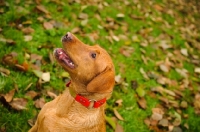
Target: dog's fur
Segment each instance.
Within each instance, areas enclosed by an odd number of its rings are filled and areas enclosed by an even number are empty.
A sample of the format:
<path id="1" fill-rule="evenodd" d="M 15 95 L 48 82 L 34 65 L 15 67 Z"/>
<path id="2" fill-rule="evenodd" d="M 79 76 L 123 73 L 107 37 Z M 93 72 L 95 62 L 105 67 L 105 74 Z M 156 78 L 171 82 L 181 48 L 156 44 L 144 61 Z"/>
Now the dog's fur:
<path id="1" fill-rule="evenodd" d="M 104 98 L 108 99 L 111 95 L 115 81 L 114 80 L 114 66 L 110 57 L 106 51 L 99 46 L 89 46 L 80 41 L 77 37 L 72 34 L 68 32 L 62 39 L 63 46 L 63 50 L 71 59 L 73 63 L 70 68 L 63 60 L 59 58 L 58 52 L 59 48 L 54 51 L 54 55 L 59 64 L 70 74 L 71 79 L 71 83 L 69 87 L 62 94 L 52 101 L 45 104 L 38 116 L 37 120 L 35 124 L 28 132 L 105 132 L 106 130 L 105 126 L 104 111 L 105 104 L 104 104 L 98 108 L 87 108 L 75 100 L 72 93 L 79 94 L 89 99 L 94 100 L 100 100 Z"/>

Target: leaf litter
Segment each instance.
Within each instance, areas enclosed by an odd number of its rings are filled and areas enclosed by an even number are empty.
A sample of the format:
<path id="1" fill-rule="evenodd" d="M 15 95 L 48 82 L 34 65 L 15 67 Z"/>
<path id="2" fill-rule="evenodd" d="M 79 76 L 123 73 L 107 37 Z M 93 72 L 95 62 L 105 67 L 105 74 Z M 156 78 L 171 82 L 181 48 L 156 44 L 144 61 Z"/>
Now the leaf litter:
<path id="1" fill-rule="evenodd" d="M 187 123 L 182 124 L 182 118 L 190 116 L 184 113 L 184 110 L 190 107 L 194 107 L 196 115 L 200 115 L 200 97 L 199 90 L 195 90 L 194 86 L 200 83 L 199 78 L 200 70 L 199 53 L 195 51 L 200 49 L 198 28 L 196 27 L 192 12 L 187 14 L 190 17 L 178 18 L 171 24 L 160 16 L 156 16 L 151 12 L 149 10 L 151 5 L 158 13 L 158 15 L 167 14 L 172 17 L 176 17 L 178 13 L 173 10 L 174 5 L 181 5 L 176 9 L 182 13 L 187 13 L 183 10 L 185 6 L 188 11 L 190 7 L 182 1 L 171 1 L 171 5 L 159 4 L 154 4 L 154 2 L 149 2 L 149 4 L 142 5 L 142 2 L 134 1 L 136 9 L 142 9 L 141 11 L 144 15 L 129 14 L 131 18 L 139 21 L 143 21 L 150 17 L 152 22 L 147 23 L 148 27 L 152 25 L 152 23 L 162 23 L 162 32 L 160 36 L 156 37 L 150 36 L 154 29 L 150 27 L 140 29 L 136 35 L 128 35 L 128 23 L 121 21 L 127 17 L 128 17 L 126 13 L 119 12 L 115 15 L 116 19 L 108 16 L 105 22 L 103 22 L 102 18 L 97 16 L 102 22 L 99 26 L 100 30 L 105 28 L 110 33 L 105 38 L 109 40 L 112 43 L 117 43 L 125 39 L 124 45 L 118 51 L 125 57 L 131 57 L 135 50 L 130 43 L 140 43 L 142 53 L 141 57 L 145 65 L 147 65 L 151 62 L 155 63 L 155 68 L 151 72 L 142 67 L 138 70 L 146 81 L 153 79 L 155 79 L 158 86 L 150 88 L 150 92 L 146 92 L 149 90 L 144 86 L 140 86 L 136 80 L 131 80 L 131 86 L 136 93 L 137 102 L 140 108 L 144 110 L 149 109 L 147 106 L 148 101 L 146 97 L 155 95 L 161 102 L 154 108 L 152 108 L 152 114 L 144 120 L 145 124 L 149 127 L 150 130 L 157 131 L 175 131 L 180 132 L 183 128 L 190 129 Z M 31 67 L 31 72 L 33 72 L 38 79 L 36 86 L 41 91 L 42 84 L 50 81 L 50 72 L 41 70 L 40 68 L 43 63 L 43 56 L 31 53 L 27 53 L 29 57 L 28 62 L 19 63 L 18 54 L 14 52 L 3 56 L 2 61 L 5 65 L 16 68 L 19 70 L 27 72 Z M 40 0 L 36 0 L 37 5 L 36 10 L 43 13 L 37 19 L 46 30 L 50 30 L 56 28 L 56 22 L 52 20 L 51 14 L 45 6 L 41 5 Z M 27 98 L 14 98 L 15 91 L 14 89 L 2 96 L 8 105 L 17 110 L 26 110 Z M 122 117 L 118 111 L 118 109 L 123 108 L 123 100 L 119 98 L 115 100 L 117 107 L 113 109 L 113 113 L 116 118 L 106 118 L 106 121 L 117 131 L 123 131 L 123 129 L 120 125 L 117 120 L 125 121 L 126 117 Z M 27 92 L 34 84 L 31 82 L 25 89 L 26 93 L 25 95 L 34 100 L 36 108 L 42 108 L 45 103 L 45 99 L 40 94 L 42 93 L 31 90 Z M 24 33 L 24 41 L 32 42 L 32 35 L 35 31 L 33 28 L 24 26 L 33 23 L 29 20 L 24 22 L 23 22 L 21 27 L 17 27 Z M 77 16 L 81 21 L 79 26 L 75 27 L 71 32 L 83 34 L 83 30 L 79 27 L 88 25 L 90 18 L 88 14 L 82 12 Z M 122 88 L 127 88 L 126 78 L 124 78 L 119 74 L 115 77 L 116 85 Z M 186 41 L 183 49 L 173 44 L 174 37 L 181 37 Z M 172 26 L 177 26 L 176 30 L 181 31 L 181 36 L 177 36 L 169 35 L 167 29 L 174 30 Z M 150 45 L 157 50 L 157 53 L 152 53 L 150 57 L 146 55 L 146 50 Z M 181 78 L 177 80 L 173 79 L 168 76 L 173 70 L 181 76 Z M 105 7 L 110 5 L 106 2 L 94 3 L 99 9 L 103 9 Z M 13 39 L 6 39 L 4 40 L 8 45 L 13 46 L 19 44 Z M 193 75 L 188 69 L 184 67 L 185 63 L 191 63 L 195 67 L 192 69 Z M 52 98 L 56 98 L 57 94 L 47 89 L 46 94 Z M 0 69 L 0 72 L 10 76 L 10 71 L 5 67 Z M 122 31 L 127 33 L 127 35 L 119 34 L 117 35 L 113 32 L 120 29 L 120 26 Z M 89 38 L 92 42 L 95 42 L 99 35 L 93 33 L 94 35 Z M 23 15 L 23 12 L 28 13 L 24 8 L 15 8 L 20 10 L 17 12 Z M 192 99 L 187 99 L 185 91 L 189 90 Z M 120 71 L 125 71 L 126 67 L 120 64 Z M 57 1 L 51 1 L 59 5 L 63 2 Z M 52 55 L 48 55 L 52 63 L 53 63 Z M 140 39 L 138 36 L 142 36 L 145 40 Z M 169 111 L 174 108 L 174 113 Z M 196 6 L 190 6 L 195 10 Z M 128 4 L 130 2 L 126 1 L 124 2 Z M 78 3 L 82 1 L 74 1 Z"/>

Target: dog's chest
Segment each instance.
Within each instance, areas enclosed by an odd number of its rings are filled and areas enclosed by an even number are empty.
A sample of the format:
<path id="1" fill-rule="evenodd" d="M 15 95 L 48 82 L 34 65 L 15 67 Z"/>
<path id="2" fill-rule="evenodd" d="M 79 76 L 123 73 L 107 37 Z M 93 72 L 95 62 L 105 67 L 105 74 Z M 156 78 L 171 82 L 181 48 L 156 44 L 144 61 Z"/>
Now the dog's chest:
<path id="1" fill-rule="evenodd" d="M 97 126 L 97 124 L 101 124 L 104 120 L 101 118 L 104 117 L 100 111 L 101 110 L 95 110 L 97 111 L 91 110 L 87 110 L 85 109 L 84 111 L 80 110 L 79 109 L 77 106 L 71 106 L 75 108 L 71 108 L 67 113 L 63 115 L 59 115 L 56 113 L 56 109 L 52 109 L 47 111 L 44 115 L 44 118 L 43 123 L 48 126 L 49 130 L 54 131 L 60 131 L 62 130 L 67 131 L 74 130 L 76 127 L 77 131 L 78 131 L 82 129 L 91 128 L 94 126 Z"/>

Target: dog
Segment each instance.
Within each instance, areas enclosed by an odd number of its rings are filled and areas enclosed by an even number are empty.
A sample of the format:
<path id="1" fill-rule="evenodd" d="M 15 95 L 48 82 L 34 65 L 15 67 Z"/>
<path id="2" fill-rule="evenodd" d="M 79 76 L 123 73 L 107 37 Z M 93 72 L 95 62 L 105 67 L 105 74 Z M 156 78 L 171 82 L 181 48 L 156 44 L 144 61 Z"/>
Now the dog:
<path id="1" fill-rule="evenodd" d="M 113 63 L 111 58 L 108 53 L 104 49 L 97 45 L 93 46 L 86 45 L 81 41 L 74 35 L 72 33 L 68 32 L 62 39 L 63 48 L 58 48 L 54 50 L 54 56 L 58 63 L 69 73 L 71 80 L 64 92 L 52 101 L 45 104 L 44 106 L 38 115 L 35 125 L 28 132 L 106 132 L 105 121 L 105 108 L 106 100 L 110 98 L 112 93 L 115 82 L 115 72 Z"/>

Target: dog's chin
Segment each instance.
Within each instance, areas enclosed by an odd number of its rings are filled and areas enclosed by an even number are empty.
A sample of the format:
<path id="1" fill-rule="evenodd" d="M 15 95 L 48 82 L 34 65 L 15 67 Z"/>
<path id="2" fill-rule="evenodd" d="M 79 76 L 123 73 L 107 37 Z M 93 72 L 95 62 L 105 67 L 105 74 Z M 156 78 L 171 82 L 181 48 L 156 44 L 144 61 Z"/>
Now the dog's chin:
<path id="1" fill-rule="evenodd" d="M 66 69 L 66 67 L 69 67 L 67 69 L 70 68 L 70 69 L 74 69 L 75 68 L 75 64 L 74 63 L 68 54 L 61 48 L 58 48 L 54 50 L 54 56 L 59 63 L 61 63 L 62 66 Z"/>

